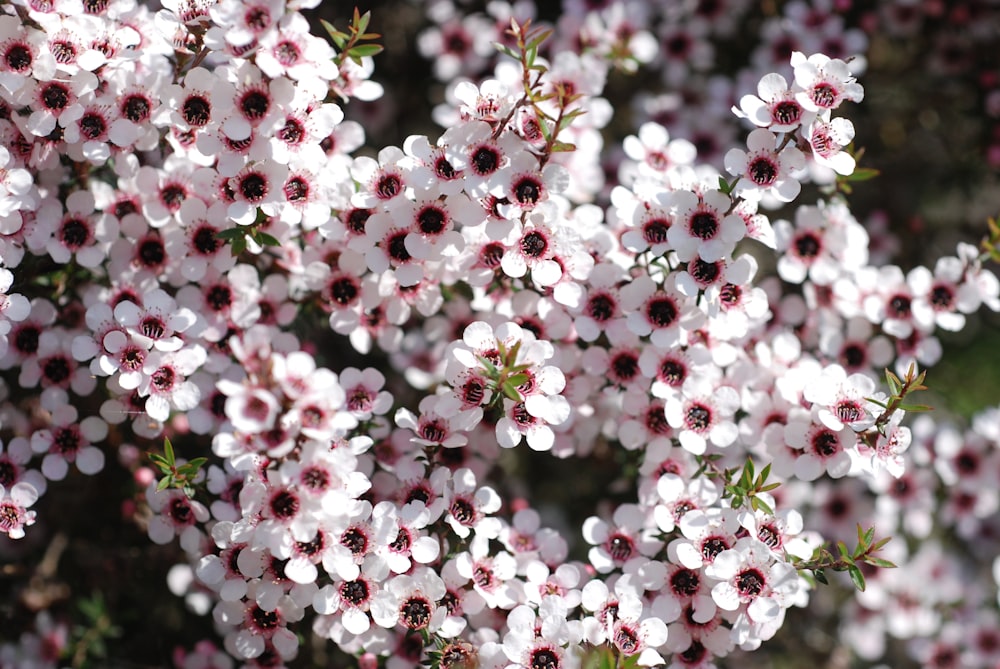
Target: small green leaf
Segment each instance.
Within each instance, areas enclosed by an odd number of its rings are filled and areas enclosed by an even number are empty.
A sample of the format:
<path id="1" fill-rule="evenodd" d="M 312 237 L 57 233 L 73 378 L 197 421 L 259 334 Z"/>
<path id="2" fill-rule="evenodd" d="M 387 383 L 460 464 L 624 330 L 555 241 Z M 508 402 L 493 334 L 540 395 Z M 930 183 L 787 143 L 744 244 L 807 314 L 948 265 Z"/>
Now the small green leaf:
<path id="1" fill-rule="evenodd" d="M 254 241 L 255 241 L 262 246 L 280 246 L 281 242 L 275 237 L 267 233 L 257 230 L 255 236 Z"/>
<path id="2" fill-rule="evenodd" d="M 355 30 L 359 33 L 364 33 L 368 26 L 370 21 L 371 16 L 371 12 L 367 11 L 356 20 L 353 26 Z M 358 8 L 355 8 L 356 13 Z M 357 17 L 357 14 L 354 15 Z"/>
<path id="3" fill-rule="evenodd" d="M 381 45 L 375 44 L 364 44 L 351 47 L 347 54 L 353 59 L 357 59 L 374 56 L 382 52 L 385 48 Z"/>
<path id="4" fill-rule="evenodd" d="M 860 568 L 855 565 L 852 565 L 848 568 L 848 572 L 853 583 L 859 591 L 865 591 L 866 585 L 864 576 Z"/>
<path id="5" fill-rule="evenodd" d="M 530 378 L 527 374 L 519 373 L 520 374 L 515 374 L 509 377 L 507 381 L 512 387 L 517 388 L 529 380 Z"/>
<path id="6" fill-rule="evenodd" d="M 167 462 L 171 465 L 175 464 L 175 456 L 171 441 L 165 437 L 164 440 L 164 450 L 166 462 Z"/>
<path id="7" fill-rule="evenodd" d="M 512 386 L 508 383 L 504 383 L 501 389 L 504 395 L 510 399 L 516 402 L 520 402 L 522 398 L 520 394 L 516 388 Z"/>
<path id="8" fill-rule="evenodd" d="M 932 411 L 934 408 L 926 405 L 910 404 L 899 404 L 898 407 L 901 410 L 909 412 L 923 412 Z"/>
<path id="9" fill-rule="evenodd" d="M 882 568 L 895 568 L 898 566 L 896 564 L 888 560 L 882 559 L 869 555 L 864 557 L 863 561 L 868 564 L 874 566 Z"/>
<path id="10" fill-rule="evenodd" d="M 768 504 L 758 497 L 755 496 L 751 498 L 751 505 L 754 510 L 762 511 L 767 514 L 773 516 L 775 511 L 771 508 Z"/>
<path id="11" fill-rule="evenodd" d="M 814 576 L 817 581 L 825 585 L 829 584 L 828 580 L 823 569 L 818 569 L 813 571 Z"/>
<path id="12" fill-rule="evenodd" d="M 246 233 L 245 229 L 241 228 L 230 228 L 216 232 L 216 238 L 227 241 L 234 240 L 245 237 Z"/>
<path id="13" fill-rule="evenodd" d="M 172 483 L 172 479 L 169 477 L 163 477 L 158 483 L 156 489 L 158 491 L 162 491 L 170 487 Z"/>

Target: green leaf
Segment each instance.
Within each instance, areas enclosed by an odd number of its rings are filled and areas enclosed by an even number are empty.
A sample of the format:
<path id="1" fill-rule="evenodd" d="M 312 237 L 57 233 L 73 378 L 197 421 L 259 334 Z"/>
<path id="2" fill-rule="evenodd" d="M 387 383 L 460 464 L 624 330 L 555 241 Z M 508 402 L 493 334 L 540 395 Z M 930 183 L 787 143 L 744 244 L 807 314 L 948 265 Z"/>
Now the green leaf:
<path id="1" fill-rule="evenodd" d="M 554 152 L 571 152 L 576 150 L 576 145 L 572 143 L 557 141 L 552 145 L 551 150 Z"/>
<path id="2" fill-rule="evenodd" d="M 172 483 L 172 479 L 168 476 L 161 479 L 158 483 L 156 489 L 158 491 L 162 491 L 170 487 Z"/>
<path id="3" fill-rule="evenodd" d="M 348 35 L 338 30 L 330 23 L 324 19 L 321 19 L 321 24 L 327 32 L 338 48 L 343 48 L 349 37 Z"/>
<path id="4" fill-rule="evenodd" d="M 869 555 L 864 557 L 863 561 L 868 564 L 874 566 L 882 568 L 895 568 L 898 566 L 896 564 L 888 560 L 882 559 Z"/>
<path id="5" fill-rule="evenodd" d="M 817 581 L 825 585 L 829 584 L 828 580 L 823 569 L 818 569 L 813 571 L 814 576 Z"/>
<path id="6" fill-rule="evenodd" d="M 839 541 L 836 545 L 838 551 L 842 557 L 846 560 L 851 561 L 851 555 L 846 545 L 843 541 Z"/>
<path id="7" fill-rule="evenodd" d="M 227 241 L 234 240 L 245 237 L 246 233 L 245 229 L 241 228 L 230 228 L 216 232 L 216 238 Z"/>
<path id="8" fill-rule="evenodd" d="M 902 384 L 899 378 L 889 370 L 886 368 L 885 372 L 887 384 L 889 385 L 892 395 L 897 396 L 899 395 L 902 389 Z"/>
<path id="9" fill-rule="evenodd" d="M 164 450 L 166 462 L 167 462 L 171 465 L 175 465 L 175 456 L 171 441 L 166 436 L 164 439 Z"/>
<path id="10" fill-rule="evenodd" d="M 507 381 L 512 387 L 517 388 L 521 385 L 528 381 L 530 377 L 527 374 L 521 373 L 515 374 L 509 377 Z"/>
<path id="11" fill-rule="evenodd" d="M 848 572 L 853 583 L 858 590 L 863 592 L 866 587 L 865 578 L 860 568 L 855 565 L 851 565 L 848 569 Z"/>
<path id="12" fill-rule="evenodd" d="M 364 33 L 368 26 L 370 21 L 371 16 L 371 12 L 369 11 L 366 12 L 357 19 L 357 8 L 355 8 L 355 14 L 356 20 L 353 26 L 355 30 L 359 33 Z"/>
<path id="13" fill-rule="evenodd" d="M 768 504 L 758 497 L 755 496 L 751 498 L 751 505 L 754 510 L 764 511 L 763 512 L 769 515 L 774 515 L 774 511 Z"/>
<path id="14" fill-rule="evenodd" d="M 263 246 L 280 246 L 281 242 L 275 237 L 267 233 L 257 230 L 254 239 L 257 243 Z"/>
<path id="15" fill-rule="evenodd" d="M 898 407 L 901 410 L 909 412 L 923 412 L 932 411 L 933 407 L 925 405 L 911 404 L 899 404 Z"/>
<path id="16" fill-rule="evenodd" d="M 364 44 L 351 47 L 347 53 L 352 59 L 357 59 L 374 56 L 382 52 L 385 48 L 381 45 L 375 44 Z"/>
<path id="17" fill-rule="evenodd" d="M 518 390 L 514 387 L 508 382 L 503 384 L 501 389 L 504 395 L 510 399 L 516 402 L 520 402 L 522 398 Z"/>

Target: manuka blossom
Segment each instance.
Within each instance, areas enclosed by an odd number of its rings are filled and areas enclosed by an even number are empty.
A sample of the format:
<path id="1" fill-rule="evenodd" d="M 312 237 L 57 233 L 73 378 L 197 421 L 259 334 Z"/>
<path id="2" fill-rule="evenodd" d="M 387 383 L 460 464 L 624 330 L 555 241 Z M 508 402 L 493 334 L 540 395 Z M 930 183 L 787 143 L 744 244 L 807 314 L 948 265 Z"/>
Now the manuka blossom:
<path id="1" fill-rule="evenodd" d="M 759 128 L 752 131 L 747 140 L 747 151 L 732 149 L 725 155 L 725 164 L 727 172 L 739 178 L 732 193 L 752 199 L 760 199 L 765 193 L 783 202 L 791 202 L 799 193 L 802 185 L 792 174 L 806 165 L 803 154 L 791 144 L 780 146 L 774 134 L 769 129 Z"/>

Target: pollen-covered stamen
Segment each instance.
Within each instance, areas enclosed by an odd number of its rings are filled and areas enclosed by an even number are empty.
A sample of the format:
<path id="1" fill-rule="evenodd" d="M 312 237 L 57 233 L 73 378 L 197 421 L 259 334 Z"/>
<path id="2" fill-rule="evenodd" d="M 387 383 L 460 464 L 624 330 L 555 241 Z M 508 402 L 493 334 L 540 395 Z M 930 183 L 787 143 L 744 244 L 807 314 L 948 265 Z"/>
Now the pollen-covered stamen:
<path id="1" fill-rule="evenodd" d="M 818 107 L 826 109 L 831 108 L 835 105 L 838 97 L 837 90 L 831 84 L 824 82 L 815 84 L 809 92 L 809 97 Z"/>
<path id="2" fill-rule="evenodd" d="M 635 551 L 634 541 L 626 535 L 616 532 L 606 540 L 604 545 L 605 549 L 614 561 L 621 563 L 625 562 L 634 555 Z"/>
<path id="3" fill-rule="evenodd" d="M 660 218 L 656 218 L 645 222 L 642 227 L 642 232 L 643 238 L 647 243 L 653 245 L 667 242 L 667 235 L 671 224 L 668 220 Z"/>
<path id="4" fill-rule="evenodd" d="M 520 247 L 524 255 L 529 257 L 536 258 L 542 256 L 545 252 L 549 245 L 545 236 L 540 232 L 533 230 L 525 234 L 520 241 Z"/>
<path id="5" fill-rule="evenodd" d="M 654 434 L 662 435 L 666 435 L 670 433 L 672 429 L 666 417 L 662 404 L 657 403 L 652 405 L 646 410 L 645 417 L 645 425 L 647 429 Z"/>
<path id="6" fill-rule="evenodd" d="M 217 284 L 209 287 L 205 294 L 205 301 L 207 306 L 213 311 L 220 312 L 231 306 L 233 298 L 232 291 L 230 287 L 223 284 Z"/>
<path id="7" fill-rule="evenodd" d="M 487 386 L 481 378 L 477 377 L 471 377 L 461 386 L 460 393 L 462 399 L 465 404 L 473 406 L 480 406 L 485 399 Z"/>
<path id="8" fill-rule="evenodd" d="M 367 582 L 363 578 L 358 580 L 342 582 L 339 587 L 339 593 L 343 601 L 350 605 L 359 607 L 367 602 L 370 596 L 370 588 Z"/>
<path id="9" fill-rule="evenodd" d="M 166 514 L 176 525 L 183 526 L 192 525 L 196 520 L 195 515 L 187 499 L 179 496 L 172 498 L 166 510 Z"/>
<path id="10" fill-rule="evenodd" d="M 250 29 L 256 32 L 260 32 L 265 30 L 271 25 L 272 21 L 269 10 L 264 6 L 257 5 L 248 9 L 244 15 L 244 22 Z"/>
<path id="11" fill-rule="evenodd" d="M 472 576 L 473 582 L 480 588 L 487 591 L 493 590 L 497 585 L 497 580 L 490 565 L 483 562 L 478 562 L 473 565 Z"/>
<path id="12" fill-rule="evenodd" d="M 491 174 L 497 170 L 500 164 L 501 157 L 499 152 L 495 148 L 488 146 L 479 146 L 473 153 L 471 157 L 471 166 L 476 174 L 480 176 L 485 176 Z"/>
<path id="13" fill-rule="evenodd" d="M 360 293 L 357 282 L 353 278 L 344 276 L 330 282 L 330 287 L 328 292 L 331 301 L 336 303 L 343 307 L 351 305 L 357 300 Z"/>
<path id="14" fill-rule="evenodd" d="M 91 226 L 84 220 L 74 217 L 70 217 L 63 221 L 58 234 L 60 239 L 65 246 L 71 250 L 76 250 L 84 246 L 92 237 L 92 233 Z"/>
<path id="15" fill-rule="evenodd" d="M 731 283 L 726 283 L 720 290 L 719 299 L 722 304 L 728 306 L 735 306 L 739 304 L 741 300 L 743 291 L 742 287 Z"/>
<path id="16" fill-rule="evenodd" d="M 852 423 L 861 420 L 865 414 L 864 410 L 859 406 L 857 402 L 848 400 L 840 401 L 835 407 L 834 412 L 839 420 L 844 423 Z"/>
<path id="17" fill-rule="evenodd" d="M 669 327 L 674 324 L 678 317 L 678 310 L 675 301 L 669 297 L 664 296 L 652 299 L 647 303 L 646 312 L 647 317 L 652 324 L 658 327 L 663 328 Z"/>
<path id="18" fill-rule="evenodd" d="M 31 49 L 27 44 L 19 42 L 14 42 L 7 47 L 4 53 L 3 58 L 4 62 L 10 71 L 21 74 L 27 73 L 30 69 L 33 62 L 33 55 Z"/>
<path id="19" fill-rule="evenodd" d="M 103 115 L 95 111 L 91 111 L 84 114 L 78 122 L 80 133 L 84 139 L 93 141 L 98 140 L 106 134 L 107 130 L 107 123 Z"/>
<path id="20" fill-rule="evenodd" d="M 787 100 L 778 103 L 772 109 L 772 120 L 776 123 L 782 125 L 792 125 L 800 121 L 802 114 L 802 109 L 800 105 L 793 101 Z"/>
<path id="21" fill-rule="evenodd" d="M 301 505 L 298 496 L 289 490 L 281 490 L 270 499 L 269 506 L 274 517 L 281 519 L 287 519 L 295 517 L 298 513 Z"/>
<path id="22" fill-rule="evenodd" d="M 438 156 L 434 162 L 433 168 L 436 176 L 446 181 L 454 179 L 457 175 L 456 171 L 446 157 L 442 156 Z"/>
<path id="23" fill-rule="evenodd" d="M 23 524 L 25 519 L 25 514 L 22 508 L 12 502 L 0 502 L 0 533 L 6 534 Z"/>
<path id="24" fill-rule="evenodd" d="M 401 177 L 397 174 L 389 172 L 381 175 L 376 181 L 373 189 L 376 196 L 382 200 L 388 200 L 397 196 L 402 190 L 403 183 Z"/>
<path id="25" fill-rule="evenodd" d="M 386 251 L 389 257 L 397 263 L 404 263 L 411 260 L 411 256 L 405 246 L 405 239 L 408 233 L 404 230 L 396 232 L 390 236 L 386 244 Z"/>
<path id="26" fill-rule="evenodd" d="M 529 669 L 558 669 L 561 667 L 560 658 L 556 651 L 550 648 L 544 647 L 536 648 L 530 652 L 528 665 Z"/>
<path id="27" fill-rule="evenodd" d="M 711 424 L 711 410 L 703 404 L 695 403 L 688 408 L 684 419 L 687 428 L 696 432 L 701 432 L 707 429 Z"/>
<path id="28" fill-rule="evenodd" d="M 811 443 L 813 451 L 821 457 L 830 457 L 837 453 L 840 449 L 840 443 L 836 434 L 829 430 L 825 429 L 820 431 L 812 438 Z"/>
<path id="29" fill-rule="evenodd" d="M 426 598 L 418 596 L 412 596 L 403 602 L 400 607 L 400 621 L 408 628 L 412 630 L 420 630 L 425 628 L 429 625 L 433 609 L 430 603 Z"/>
<path id="30" fill-rule="evenodd" d="M 157 268 L 164 264 L 167 258 L 165 247 L 163 241 L 158 237 L 150 237 L 141 241 L 136 249 L 135 255 L 135 259 L 139 265 L 150 269 Z"/>
<path id="31" fill-rule="evenodd" d="M 724 550 L 730 548 L 728 543 L 723 537 L 711 536 L 713 537 L 708 537 L 703 540 L 701 550 L 702 555 L 709 561 L 714 560 L 715 557 Z"/>
<path id="32" fill-rule="evenodd" d="M 168 183 L 163 186 L 160 191 L 160 199 L 165 208 L 171 212 L 176 212 L 187 198 L 188 194 L 186 187 L 178 183 Z"/>
<path id="33" fill-rule="evenodd" d="M 477 519 L 478 514 L 472 501 L 464 496 L 459 496 L 453 499 L 449 507 L 449 512 L 454 519 L 460 524 L 466 526 L 470 526 L 474 524 Z"/>
<path id="34" fill-rule="evenodd" d="M 500 242 L 490 242 L 481 249 L 479 255 L 479 260 L 480 264 L 489 269 L 494 269 L 500 266 L 505 248 Z"/>
<path id="35" fill-rule="evenodd" d="M 416 218 L 420 231 L 426 235 L 437 235 L 444 231 L 448 220 L 447 214 L 440 207 L 433 205 L 427 205 L 418 212 Z"/>
<path id="36" fill-rule="evenodd" d="M 191 236 L 191 245 L 200 255 L 209 256 L 216 254 L 221 247 L 223 243 L 217 236 L 218 230 L 211 225 L 205 224 L 196 228 Z"/>
<path id="37" fill-rule="evenodd" d="M 770 186 L 776 181 L 778 174 L 778 167 L 770 157 L 759 156 L 751 161 L 747 169 L 747 173 L 751 180 L 759 186 Z"/>
<path id="38" fill-rule="evenodd" d="M 698 572 L 691 569 L 681 568 L 670 577 L 670 586 L 674 593 L 680 596 L 690 597 L 697 593 L 700 586 L 700 578 Z"/>
<path id="39" fill-rule="evenodd" d="M 766 581 L 763 575 L 759 570 L 751 568 L 744 571 L 737 575 L 735 586 L 739 593 L 745 597 L 752 598 L 758 596 L 763 590 Z"/>
<path id="40" fill-rule="evenodd" d="M 284 40 L 275 45 L 272 52 L 276 59 L 282 66 L 287 67 L 295 65 L 301 59 L 301 52 L 298 46 L 293 42 L 289 40 Z"/>
<path id="41" fill-rule="evenodd" d="M 523 428 L 529 427 L 537 423 L 539 419 L 528 412 L 528 411 L 524 402 L 519 402 L 512 408 L 512 418 L 517 425 Z"/>
<path id="42" fill-rule="evenodd" d="M 364 386 L 358 386 L 348 394 L 347 403 L 348 410 L 352 412 L 368 412 L 372 409 L 374 397 Z"/>
<path id="43" fill-rule="evenodd" d="M 712 284 L 719 276 L 721 272 L 721 263 L 717 262 L 709 262 L 702 260 L 699 256 L 688 264 L 688 272 L 691 276 L 699 285 L 704 286 Z"/>
<path id="44" fill-rule="evenodd" d="M 201 127 L 209 123 L 211 119 L 211 105 L 208 99 L 200 95 L 190 95 L 184 102 L 181 107 L 181 114 L 187 124 L 193 127 Z"/>
<path id="45" fill-rule="evenodd" d="M 300 480 L 303 486 L 314 491 L 321 491 L 327 489 L 330 485 L 331 481 L 329 473 L 323 468 L 316 466 L 311 466 L 304 469 L 300 475 Z"/>
<path id="46" fill-rule="evenodd" d="M 638 358 L 636 354 L 628 351 L 623 351 L 616 354 L 610 362 L 610 371 L 614 379 L 620 382 L 627 382 L 635 378 L 639 371 Z"/>
<path id="47" fill-rule="evenodd" d="M 241 195 L 250 203 L 256 203 L 261 201 L 265 198 L 269 191 L 267 178 L 263 174 L 253 171 L 244 175 L 239 181 L 238 187 Z"/>
<path id="48" fill-rule="evenodd" d="M 636 654 L 639 650 L 640 646 L 640 640 L 638 632 L 633 626 L 619 622 L 616 627 L 613 639 L 614 644 L 624 655 L 628 656 Z"/>
<path id="49" fill-rule="evenodd" d="M 129 372 L 134 372 L 141 369 L 145 360 L 145 351 L 139 347 L 133 346 L 127 346 L 119 353 L 119 365 L 122 370 Z"/>
<path id="50" fill-rule="evenodd" d="M 152 106 L 148 98 L 142 95 L 136 94 L 132 94 L 125 97 L 121 102 L 119 108 L 123 117 L 134 123 L 142 123 L 149 119 Z"/>
<path id="51" fill-rule="evenodd" d="M 768 546 L 772 549 L 776 550 L 782 546 L 782 535 L 773 525 L 767 524 L 768 525 L 763 525 L 758 528 L 757 536 L 760 541 Z"/>
<path id="52" fill-rule="evenodd" d="M 707 211 L 701 211 L 692 215 L 689 221 L 689 230 L 692 235 L 703 240 L 708 240 L 714 238 L 718 231 L 719 225 L 716 215 Z"/>
<path id="53" fill-rule="evenodd" d="M 52 434 L 52 451 L 64 456 L 74 456 L 80 449 L 82 445 L 82 439 L 77 429 L 71 426 L 54 428 Z"/>
<path id="54" fill-rule="evenodd" d="M 310 541 L 296 542 L 296 551 L 300 554 L 311 558 L 312 557 L 318 555 L 324 550 L 326 541 L 323 532 L 318 531 L 314 537 Z"/>
<path id="55" fill-rule="evenodd" d="M 443 422 L 439 420 L 428 420 L 420 425 L 419 430 L 420 437 L 425 440 L 434 443 L 439 443 L 445 439 L 447 435 L 447 429 Z"/>
<path id="56" fill-rule="evenodd" d="M 410 530 L 404 527 L 400 527 L 394 540 L 388 546 L 391 551 L 398 554 L 409 555 L 413 540 Z"/>
<path id="57" fill-rule="evenodd" d="M 541 197 L 542 193 L 542 186 L 539 180 L 535 177 L 530 175 L 521 177 L 513 184 L 512 189 L 515 199 L 522 205 L 533 205 L 537 203 Z"/>
<path id="58" fill-rule="evenodd" d="M 672 387 L 676 388 L 681 386 L 687 377 L 687 370 L 685 365 L 679 360 L 672 358 L 666 358 L 660 363 L 657 378 L 664 383 Z"/>
<path id="59" fill-rule="evenodd" d="M 590 297 L 586 309 L 587 314 L 594 320 L 600 323 L 605 322 L 614 316 L 616 304 L 615 300 L 608 293 L 598 293 Z"/>
<path id="60" fill-rule="evenodd" d="M 238 105 L 240 110 L 244 117 L 251 121 L 255 121 L 264 117 L 268 112 L 270 108 L 270 98 L 264 90 L 256 89 L 251 89 L 243 94 L 240 99 Z"/>
<path id="61" fill-rule="evenodd" d="M 68 40 L 54 40 L 50 45 L 49 49 L 56 62 L 64 65 L 73 63 L 76 59 L 77 55 L 77 46 Z"/>
<path id="62" fill-rule="evenodd" d="M 367 535 L 360 527 L 354 526 L 344 531 L 340 539 L 340 543 L 350 551 L 356 558 L 365 555 L 368 551 L 370 543 Z"/>

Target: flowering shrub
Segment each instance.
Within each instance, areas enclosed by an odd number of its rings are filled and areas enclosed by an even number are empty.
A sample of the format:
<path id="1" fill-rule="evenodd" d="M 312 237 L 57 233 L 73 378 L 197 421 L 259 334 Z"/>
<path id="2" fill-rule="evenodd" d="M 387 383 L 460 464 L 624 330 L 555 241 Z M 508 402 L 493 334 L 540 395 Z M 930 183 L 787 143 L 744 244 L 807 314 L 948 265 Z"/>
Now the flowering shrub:
<path id="1" fill-rule="evenodd" d="M 176 667 L 276 667 L 333 661 L 365 667 L 711 667 L 766 645 L 800 609 L 833 608 L 824 585 L 842 573 L 856 591 L 839 601 L 842 647 L 874 662 L 886 653 L 886 636 L 908 640 L 909 657 L 928 666 L 996 666 L 1000 644 L 995 598 L 960 560 L 989 571 L 996 538 L 959 557 L 940 536 L 976 542 L 996 529 L 997 410 L 981 413 L 968 430 L 930 419 L 913 397 L 942 353 L 937 331 L 960 331 L 981 307 L 1000 311 L 1000 284 L 985 264 L 998 255 L 995 223 L 980 249 L 965 241 L 931 268 L 889 265 L 847 203 L 853 184 L 872 178 L 847 114 L 864 102 L 865 36 L 817 8 L 805 23 L 818 28 L 778 58 L 781 25 L 768 23 L 724 110 L 748 132 L 743 140 L 702 118 L 712 141 L 695 142 L 666 127 L 677 100 L 652 97 L 612 163 L 604 137 L 616 109 L 603 95 L 610 76 L 658 69 L 667 84 L 678 87 L 712 67 L 712 38 L 730 35 L 743 6 L 644 12 L 641 4 L 572 9 L 549 28 L 528 3 L 491 3 L 484 14 L 434 2 L 418 42 L 448 92 L 433 116 L 446 131 L 375 148 L 343 107 L 380 98 L 384 88 L 371 78 L 381 49 L 368 12 L 325 24 L 326 36 L 311 34 L 306 2 L 166 2 L 157 10 L 125 1 L 4 4 L 0 56 L 2 163 L 0 306 L 0 528 L 17 583 L 17 633 L 0 645 L 0 666 L 103 666 L 128 618 L 101 594 L 76 593 L 79 624 L 71 630 L 57 609 L 69 593 L 41 590 L 67 540 L 57 521 L 75 486 L 128 471 L 119 514 L 170 562 L 168 587 L 199 620 L 201 639 L 162 642 Z M 618 470 L 594 508 L 546 508 L 543 487 L 568 488 L 587 461 Z M 558 464 L 555 482 L 518 469 L 543 457 Z M 32 558 L 33 537 L 52 533 L 45 560 Z"/>

